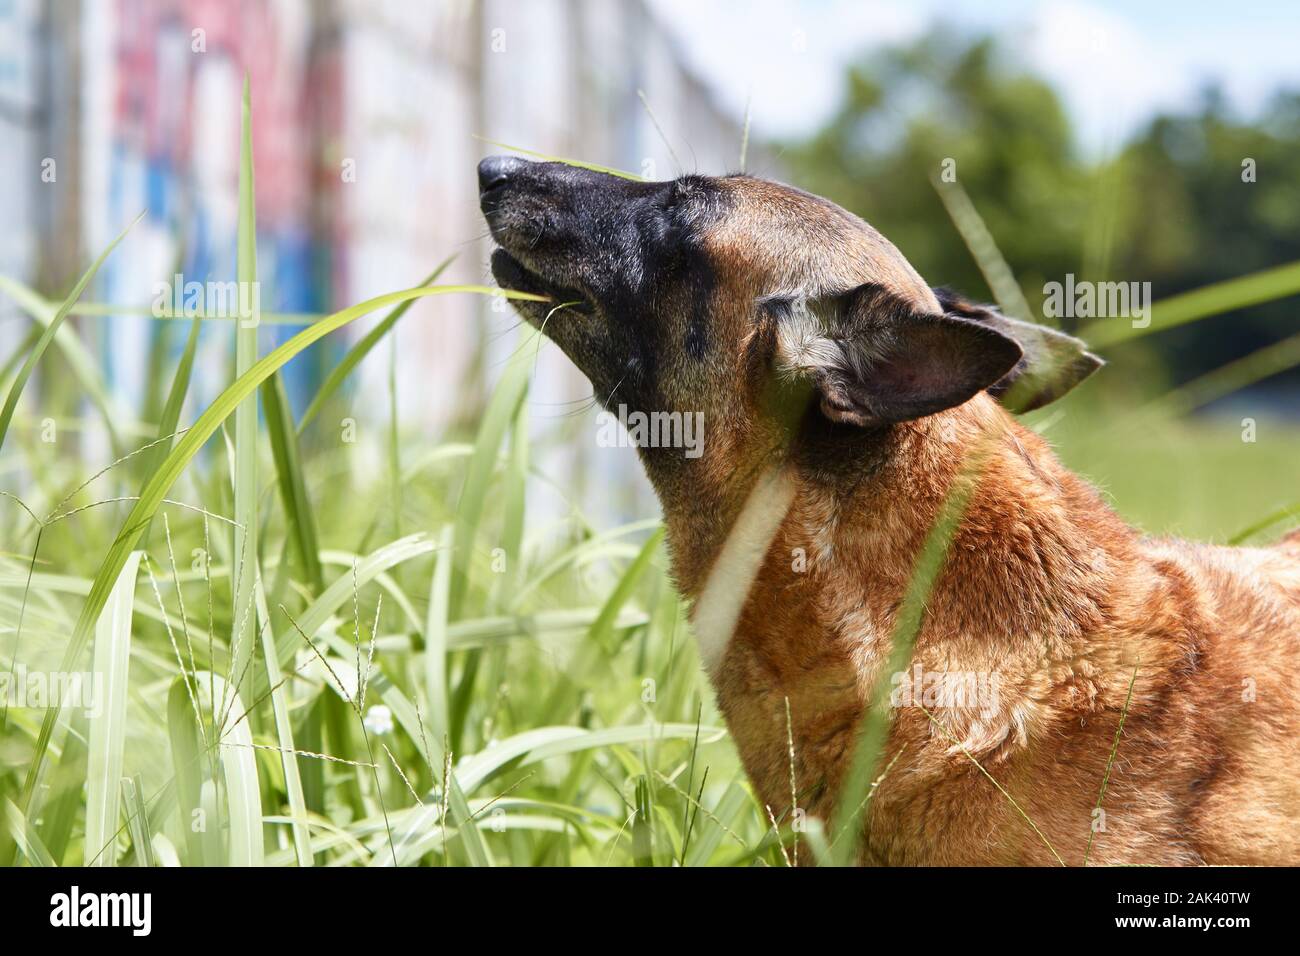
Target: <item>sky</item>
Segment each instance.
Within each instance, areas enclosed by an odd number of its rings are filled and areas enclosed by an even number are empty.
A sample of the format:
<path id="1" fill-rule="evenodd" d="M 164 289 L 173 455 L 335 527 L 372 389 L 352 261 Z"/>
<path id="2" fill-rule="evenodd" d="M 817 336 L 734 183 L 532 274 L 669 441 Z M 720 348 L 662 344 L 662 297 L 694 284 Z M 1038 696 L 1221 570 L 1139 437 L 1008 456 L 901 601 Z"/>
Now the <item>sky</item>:
<path id="1" fill-rule="evenodd" d="M 1190 106 L 1208 82 L 1219 82 L 1232 105 L 1249 117 L 1256 116 L 1279 85 L 1300 88 L 1300 0 L 1184 0 L 983 0 L 649 0 L 678 39 L 689 63 L 716 88 L 720 103 L 741 116 L 750 100 L 754 129 L 771 137 L 797 136 L 816 128 L 837 107 L 845 64 L 876 46 L 907 42 L 938 20 L 972 32 L 999 34 L 1026 64 L 1054 85 L 1065 99 L 1085 149 L 1097 153 L 1114 148 L 1157 110 Z"/>

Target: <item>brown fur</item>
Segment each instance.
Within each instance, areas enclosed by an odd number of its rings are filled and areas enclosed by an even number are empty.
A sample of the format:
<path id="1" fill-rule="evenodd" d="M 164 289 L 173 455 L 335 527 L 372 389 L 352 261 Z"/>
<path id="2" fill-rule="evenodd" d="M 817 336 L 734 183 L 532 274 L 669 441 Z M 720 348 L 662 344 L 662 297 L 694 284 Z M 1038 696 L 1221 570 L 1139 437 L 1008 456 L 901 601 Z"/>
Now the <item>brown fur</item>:
<path id="1" fill-rule="evenodd" d="M 1144 539 L 1118 519 L 1088 484 L 1062 467 L 1044 441 L 1019 424 L 986 394 L 960 407 L 896 427 L 868 474 L 847 483 L 793 459 L 794 503 L 772 542 L 713 681 L 721 709 L 758 795 L 779 814 L 790 808 L 789 701 L 801 808 L 828 821 L 870 689 L 889 651 L 894 622 L 916 557 L 964 459 L 985 435 L 991 447 L 926 609 L 913 660 L 932 672 L 997 672 L 1000 703 L 992 720 L 961 709 L 933 712 L 962 750 L 918 708 L 897 708 L 884 756 L 893 762 L 869 805 L 863 860 L 888 864 L 1055 864 L 1057 858 L 971 758 L 1003 787 L 1067 864 L 1082 863 L 1120 716 L 1133 681 L 1132 697 L 1104 802 L 1105 830 L 1095 834 L 1088 860 L 1097 864 L 1298 863 L 1300 851 L 1300 534 L 1276 549 L 1237 549 Z M 830 288 L 875 280 L 932 310 L 932 293 L 891 245 L 814 198 L 748 179 L 734 186 L 754 193 L 713 235 L 710 250 L 725 277 L 716 308 L 748 323 L 742 304 L 774 286 Z M 675 571 L 686 594 L 696 598 L 749 487 L 755 460 L 780 441 L 752 427 L 756 414 L 736 408 L 730 442 L 714 436 L 687 495 L 662 494 Z M 833 246 L 822 274 L 789 272 L 808 260 L 772 240 Z M 761 229 L 767 260 L 738 252 Z M 805 572 L 791 569 L 796 548 L 808 557 Z"/>
<path id="2" fill-rule="evenodd" d="M 779 817 L 792 810 L 787 712 L 793 738 L 794 808 L 831 822 L 867 702 L 886 673 L 900 611 L 922 546 L 958 482 L 970 491 L 917 629 L 911 664 L 930 674 L 980 674 L 999 681 L 994 699 L 895 707 L 881 762 L 887 768 L 866 808 L 861 859 L 883 864 L 1056 864 L 1196 864 L 1300 863 L 1300 531 L 1272 549 L 1226 548 L 1143 538 L 1117 517 L 1086 482 L 1064 469 L 1041 437 L 1020 425 L 984 387 L 1021 409 L 1061 394 L 1099 364 L 1073 340 L 1031 329 L 1035 357 L 1065 354 L 1068 373 L 1036 382 L 1018 335 L 1028 327 L 935 294 L 884 236 L 837 206 L 794 189 L 742 176 L 638 185 L 574 168 L 497 158 L 480 165 L 484 212 L 501 247 L 492 263 L 498 282 L 586 306 L 547 323 L 548 306 L 519 303 L 521 314 L 548 333 L 591 378 L 603 402 L 616 393 L 660 407 L 704 410 L 709 424 L 701 459 L 642 448 L 642 458 L 662 503 L 675 579 L 688 600 L 717 699 L 758 797 Z M 782 297 L 842 301 L 848 289 L 850 312 L 792 313 L 771 307 Z M 767 487 L 792 492 L 765 526 L 747 502 Z M 916 414 L 887 414 L 926 387 L 940 397 Z M 1001 386 L 1021 375 L 1035 389 L 1021 405 Z M 1108 773 L 1103 826 L 1093 835 L 1095 808 Z"/>

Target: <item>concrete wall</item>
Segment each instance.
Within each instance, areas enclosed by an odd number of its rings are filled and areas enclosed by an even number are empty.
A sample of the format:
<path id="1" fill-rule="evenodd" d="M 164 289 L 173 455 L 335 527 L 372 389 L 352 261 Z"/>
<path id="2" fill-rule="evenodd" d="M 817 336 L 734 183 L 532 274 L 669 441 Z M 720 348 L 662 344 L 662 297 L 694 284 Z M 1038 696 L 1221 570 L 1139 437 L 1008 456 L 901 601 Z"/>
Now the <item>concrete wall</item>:
<path id="1" fill-rule="evenodd" d="M 252 82 L 259 263 L 263 310 L 320 313 L 415 283 L 452 252 L 459 256 L 443 281 L 491 283 L 473 170 L 479 157 L 500 150 L 477 136 L 669 179 L 680 171 L 725 172 L 737 166 L 741 135 L 738 119 L 722 115 L 641 0 L 105 0 L 101 2 L 0 0 L 0 136 L 0 173 L 20 188 L 0 193 L 0 218 L 8 225 L 0 249 L 0 271 L 57 291 L 142 208 L 148 212 L 108 263 L 89 298 L 138 307 L 150 303 L 153 284 L 181 269 L 186 279 L 225 281 L 234 275 L 240 94 L 245 71 Z M 452 297 L 415 304 L 393 340 L 364 364 L 351 392 L 359 429 L 380 432 L 387 419 L 388 356 L 395 357 L 402 423 L 435 437 L 456 421 L 472 421 L 517 338 L 513 314 L 486 299 Z M 574 415 L 591 389 L 552 347 L 540 349 L 530 409 L 537 434 L 570 436 L 544 461 L 577 496 L 590 479 L 619 490 L 602 498 L 615 515 L 643 508 L 645 491 L 631 452 L 596 447 L 593 412 Z M 81 321 L 114 391 L 137 408 L 156 319 L 125 315 Z M 199 363 L 196 400 L 206 402 L 227 379 L 232 329 L 210 322 Z M 299 408 L 346 344 L 343 337 L 293 364 L 288 383 Z M 34 177 L 45 153 L 59 159 L 60 181 L 45 188 Z M 26 324 L 0 311 L 0 334 L 14 343 Z M 262 345 L 267 349 L 293 329 L 267 326 Z M 657 131 L 637 91 L 642 90 L 664 133 Z M 353 340 L 366 331 L 364 322 L 345 334 Z"/>

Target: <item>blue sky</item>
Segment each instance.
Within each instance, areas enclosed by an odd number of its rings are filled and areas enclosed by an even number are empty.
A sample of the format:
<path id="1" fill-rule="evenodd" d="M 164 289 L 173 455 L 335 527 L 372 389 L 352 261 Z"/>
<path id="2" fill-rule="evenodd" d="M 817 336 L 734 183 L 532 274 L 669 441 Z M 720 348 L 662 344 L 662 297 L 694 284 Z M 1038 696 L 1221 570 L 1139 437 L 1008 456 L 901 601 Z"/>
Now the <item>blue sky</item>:
<path id="1" fill-rule="evenodd" d="M 1218 81 L 1235 107 L 1252 117 L 1263 107 L 1269 94 L 1280 86 L 1300 87 L 1300 1 L 1272 0 L 1261 2 L 1142 0 L 723 0 L 650 0 L 678 37 L 690 63 L 715 86 L 723 103 L 739 115 L 751 93 L 754 127 L 768 135 L 792 135 L 812 129 L 836 107 L 844 64 L 874 45 L 904 41 L 922 32 L 937 19 L 975 31 L 994 32 L 1005 38 L 1023 60 L 1057 87 L 1073 115 L 1086 149 L 1105 152 L 1158 109 L 1191 104 L 1207 82 Z"/>

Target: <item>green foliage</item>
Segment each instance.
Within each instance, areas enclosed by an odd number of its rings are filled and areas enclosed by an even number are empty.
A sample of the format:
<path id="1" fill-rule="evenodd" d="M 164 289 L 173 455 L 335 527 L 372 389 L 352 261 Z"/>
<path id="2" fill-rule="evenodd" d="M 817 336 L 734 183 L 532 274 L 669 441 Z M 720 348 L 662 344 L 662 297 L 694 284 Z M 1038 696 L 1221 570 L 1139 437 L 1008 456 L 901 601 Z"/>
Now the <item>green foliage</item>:
<path id="1" fill-rule="evenodd" d="M 972 257 L 953 237 L 950 221 L 930 182 L 948 162 L 968 194 L 976 199 L 980 214 L 1027 293 L 1047 279 L 1077 269 L 1088 185 L 1063 108 L 1047 83 L 1009 67 L 994 40 L 970 43 L 959 34 L 938 30 L 903 48 L 881 51 L 849 72 L 841 109 L 820 133 L 787 151 L 796 182 L 863 216 L 885 234 L 933 284 L 949 285 L 973 295 L 990 294 Z M 1028 295 L 1032 306 L 1042 297 Z"/>
<path id="2" fill-rule="evenodd" d="M 1089 155 L 1080 147 L 1054 89 L 1019 65 L 1002 44 L 939 27 L 906 47 L 874 53 L 848 73 L 842 106 L 823 130 L 785 153 L 799 185 L 828 196 L 865 218 L 892 240 L 930 282 L 988 298 L 993 295 L 969 250 L 952 241 L 952 226 L 931 182 L 946 169 L 957 176 L 1017 279 L 1034 315 L 1041 319 L 1045 284 L 1069 275 L 1095 281 L 1149 282 L 1155 300 L 1278 267 L 1275 285 L 1257 300 L 1239 296 L 1215 318 L 1114 353 L 1116 358 L 1143 372 L 1115 386 L 1151 397 L 1172 381 L 1186 381 L 1267 346 L 1294 330 L 1294 304 L 1279 299 L 1300 292 L 1291 264 L 1300 260 L 1300 93 L 1279 93 L 1257 122 L 1234 116 L 1217 90 L 1207 89 L 1199 107 L 1184 114 L 1159 115 L 1113 155 Z M 1111 318 L 1083 330 L 1110 344 L 1126 337 L 1129 323 Z M 1152 324 L 1162 330 L 1182 321 L 1182 302 L 1169 301 L 1169 311 Z M 1066 318 L 1061 323 L 1075 333 L 1085 324 Z M 1298 373 L 1290 370 L 1284 379 L 1295 388 Z"/>
<path id="3" fill-rule="evenodd" d="M 116 684 L 111 730 L 90 733 L 93 765 L 122 769 L 91 777 L 93 807 L 81 796 L 73 806 L 71 839 L 53 840 L 59 825 L 42 787 L 24 788 L 24 777 L 44 778 L 43 765 L 87 779 L 87 756 L 68 737 L 79 710 L 48 711 L 44 734 L 38 709 L 10 712 L 0 782 L 6 804 L 8 852 L 21 863 L 73 863 L 113 846 L 97 862 L 267 863 L 634 863 L 646 823 L 631 828 L 638 780 L 677 779 L 691 759 L 734 779 L 737 761 L 707 707 L 697 730 L 695 702 L 704 688 L 684 633 L 673 635 L 659 609 L 668 590 L 658 534 L 629 549 L 593 532 L 581 513 L 539 538 L 522 494 L 526 378 L 507 378 L 476 455 L 433 455 L 407 489 L 409 521 L 444 534 L 409 536 L 366 555 L 354 554 L 373 528 L 387 526 L 386 477 L 364 465 L 378 449 L 343 445 L 318 426 L 301 446 L 280 395 L 269 395 L 259 467 L 276 469 L 281 495 L 264 494 L 261 543 L 249 560 L 255 568 L 253 645 L 245 690 L 237 693 L 232 669 L 240 608 L 229 599 L 233 579 L 229 548 L 220 546 L 232 474 L 220 456 L 197 454 L 241 401 L 274 383 L 274 371 L 307 343 L 300 338 L 259 360 L 190 425 L 151 475 L 143 501 L 112 501 L 139 492 L 134 469 L 111 467 L 63 507 L 87 509 L 49 526 L 40 572 L 28 580 L 26 559 L 14 552 L 0 557 L 0 620 L 6 661 L 24 603 L 20 660 L 86 669 L 85 642 L 67 645 L 79 616 L 130 660 L 126 685 Z M 695 821 L 689 861 L 703 865 L 737 852 L 737 838 L 757 846 L 768 826 L 752 802 L 736 805 L 735 790 L 722 785 L 691 796 L 706 808 Z M 127 605 L 109 603 L 102 581 L 127 594 L 135 577 L 118 557 L 151 518 L 147 567 Z M 384 303 L 445 290 L 422 287 L 358 306 L 311 328 L 311 340 Z M 655 825 L 684 816 L 691 803 L 673 788 L 655 786 Z M 512 593 L 502 594 L 492 552 L 499 543 L 511 563 Z M 269 604 L 260 585 L 287 574 L 284 607 Z M 455 698 L 474 658 L 484 661 L 474 692 Z M 311 546 L 327 587 L 320 591 L 300 551 Z M 473 523 L 454 507 L 461 485 L 475 502 Z M 35 514 L 51 510 L 39 485 L 23 500 Z M 181 395 L 190 357 L 182 353 L 169 391 Z M 455 705 L 460 743 L 450 754 L 448 711 Z M 393 714 L 394 728 L 368 724 L 381 704 Z M 576 659 L 586 668 L 574 694 L 553 692 L 571 685 Z M 314 513 L 317 541 L 302 533 L 304 507 Z M 5 521 L 16 527 L 31 519 L 13 502 Z M 457 560 L 452 528 L 471 546 Z M 642 538 L 654 526 L 648 521 L 625 530 Z M 654 636 L 646 656 L 626 651 Z M 498 454 L 506 434 L 520 453 Z M 74 453 L 61 464 L 72 472 L 82 468 Z M 449 600 L 460 563 L 457 605 Z"/>

